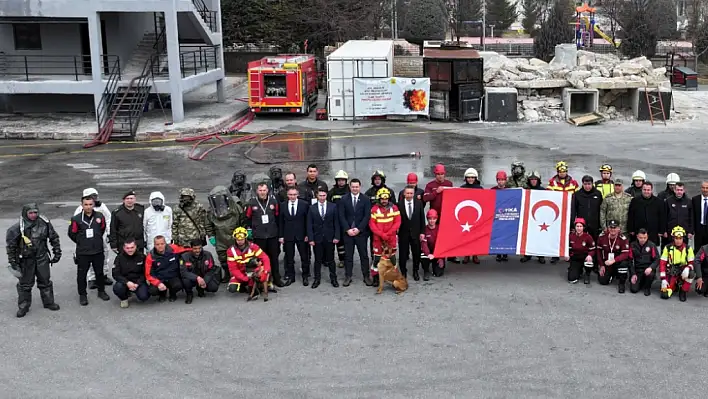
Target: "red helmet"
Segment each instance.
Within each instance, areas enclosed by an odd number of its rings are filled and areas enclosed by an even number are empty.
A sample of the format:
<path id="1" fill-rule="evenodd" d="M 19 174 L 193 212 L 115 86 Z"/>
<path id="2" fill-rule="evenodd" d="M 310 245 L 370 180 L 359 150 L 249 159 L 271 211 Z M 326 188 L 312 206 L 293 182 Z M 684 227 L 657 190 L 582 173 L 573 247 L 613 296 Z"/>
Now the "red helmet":
<path id="1" fill-rule="evenodd" d="M 586 222 L 584 218 L 580 217 L 577 217 L 574 224 L 578 224 L 579 223 L 583 225 L 584 226 L 586 226 Z"/>
<path id="2" fill-rule="evenodd" d="M 496 177 L 497 181 L 499 179 L 507 179 L 507 173 L 505 171 L 501 170 L 497 172 Z"/>
<path id="3" fill-rule="evenodd" d="M 427 212 L 426 217 L 427 218 L 438 218 L 438 214 L 436 210 L 435 209 L 431 209 Z"/>
<path id="4" fill-rule="evenodd" d="M 445 168 L 443 164 L 438 164 L 434 166 L 433 173 L 435 174 L 445 174 Z"/>
<path id="5" fill-rule="evenodd" d="M 409 173 L 406 180 L 407 184 L 417 184 L 418 182 L 418 178 L 416 174 L 414 173 Z"/>

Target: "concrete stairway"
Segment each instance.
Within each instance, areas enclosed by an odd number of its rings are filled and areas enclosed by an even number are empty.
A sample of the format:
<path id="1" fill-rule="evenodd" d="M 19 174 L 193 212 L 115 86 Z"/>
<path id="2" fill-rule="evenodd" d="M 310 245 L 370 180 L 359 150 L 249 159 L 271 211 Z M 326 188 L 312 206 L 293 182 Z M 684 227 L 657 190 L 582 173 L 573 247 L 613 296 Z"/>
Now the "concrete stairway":
<path id="1" fill-rule="evenodd" d="M 156 35 L 155 32 L 146 32 L 131 55 L 129 61 L 122 70 L 122 74 L 123 80 L 129 80 L 140 75 L 144 68 L 146 63 L 154 53 L 154 47 L 156 39 Z M 167 72 L 167 55 L 165 51 L 160 56 L 160 65 L 159 72 Z M 157 75 L 157 69 L 155 72 Z"/>

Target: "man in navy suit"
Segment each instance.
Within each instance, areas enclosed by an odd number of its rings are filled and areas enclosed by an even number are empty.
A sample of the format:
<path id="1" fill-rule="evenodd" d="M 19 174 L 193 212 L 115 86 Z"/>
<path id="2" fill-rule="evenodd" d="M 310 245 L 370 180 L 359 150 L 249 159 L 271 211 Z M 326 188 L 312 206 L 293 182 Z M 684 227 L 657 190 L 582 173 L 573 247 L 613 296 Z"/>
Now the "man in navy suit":
<path id="1" fill-rule="evenodd" d="M 317 202 L 311 206 L 308 214 L 307 235 L 309 239 L 309 244 L 313 247 L 315 259 L 314 264 L 314 280 L 312 286 L 313 290 L 320 285 L 321 275 L 321 266 L 323 262 L 329 269 L 331 285 L 335 288 L 339 286 L 337 279 L 334 257 L 334 251 L 335 245 L 339 242 L 341 233 L 336 204 L 327 201 L 328 192 L 325 187 L 320 187 L 317 196 Z"/>
<path id="2" fill-rule="evenodd" d="M 340 222 L 340 226 L 345 247 L 345 279 L 342 285 L 346 287 L 351 284 L 353 272 L 353 266 L 354 248 L 356 248 L 359 254 L 364 282 L 367 286 L 372 286 L 373 282 L 370 276 L 369 265 L 368 247 L 367 242 L 369 234 L 369 230 L 368 226 L 370 217 L 371 207 L 371 203 L 369 199 L 366 195 L 360 193 L 361 183 L 359 179 L 352 179 L 350 183 L 350 193 L 343 196 L 337 205 Z"/>
<path id="3" fill-rule="evenodd" d="M 288 200 L 281 203 L 280 208 L 279 233 L 280 237 L 279 242 L 284 245 L 285 259 L 285 275 L 284 286 L 290 286 L 295 280 L 294 256 L 296 246 L 301 259 L 302 269 L 302 280 L 304 286 L 308 286 L 310 254 L 309 251 L 307 232 L 307 217 L 309 210 L 309 204 L 305 201 L 298 198 L 298 188 L 292 187 L 287 190 Z"/>

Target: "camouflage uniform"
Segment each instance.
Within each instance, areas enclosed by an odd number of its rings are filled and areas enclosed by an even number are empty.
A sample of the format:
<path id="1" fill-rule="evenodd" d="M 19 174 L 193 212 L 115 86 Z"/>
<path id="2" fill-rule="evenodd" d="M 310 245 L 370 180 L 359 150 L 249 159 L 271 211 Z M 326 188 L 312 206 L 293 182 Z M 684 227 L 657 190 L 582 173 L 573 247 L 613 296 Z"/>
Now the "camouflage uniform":
<path id="1" fill-rule="evenodd" d="M 203 205 L 196 201 L 196 196 L 194 190 L 190 188 L 182 188 L 179 193 L 180 197 L 180 204 L 173 212 L 172 238 L 174 243 L 183 247 L 189 247 L 192 239 L 199 239 L 205 242 L 206 236 L 207 212 Z M 186 202 L 184 197 L 188 197 Z"/>
<path id="2" fill-rule="evenodd" d="M 605 197 L 601 205 L 600 214 L 600 222 L 603 229 L 607 226 L 607 222 L 611 220 L 617 220 L 622 234 L 626 234 L 629 205 L 633 197 L 625 192 L 624 192 L 618 197 L 614 192 Z"/>
<path id="3" fill-rule="evenodd" d="M 222 282 L 227 281 L 229 277 L 226 251 L 234 242 L 232 234 L 236 227 L 245 227 L 245 215 L 242 207 L 237 203 L 224 186 L 215 186 L 209 194 L 210 198 L 215 197 L 223 197 L 228 198 L 228 209 L 223 216 L 217 216 L 214 207 L 207 213 L 206 234 L 210 237 L 214 237 L 216 241 L 215 247 L 223 274 Z"/>
<path id="4" fill-rule="evenodd" d="M 523 188 L 527 184 L 527 180 L 528 176 L 523 162 L 515 161 L 517 162 L 512 163 L 510 176 L 506 184 L 506 188 Z M 515 170 L 520 171 L 515 174 Z"/>

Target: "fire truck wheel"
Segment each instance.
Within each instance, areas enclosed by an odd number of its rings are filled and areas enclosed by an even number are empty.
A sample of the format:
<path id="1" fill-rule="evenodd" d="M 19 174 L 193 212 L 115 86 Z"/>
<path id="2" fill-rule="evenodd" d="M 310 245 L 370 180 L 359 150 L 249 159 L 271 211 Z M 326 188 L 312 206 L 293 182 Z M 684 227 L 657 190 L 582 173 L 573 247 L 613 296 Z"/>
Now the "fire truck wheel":
<path id="1" fill-rule="evenodd" d="M 309 116 L 310 112 L 310 106 L 309 99 L 306 99 L 305 103 L 303 105 L 303 115 L 308 116 Z"/>

